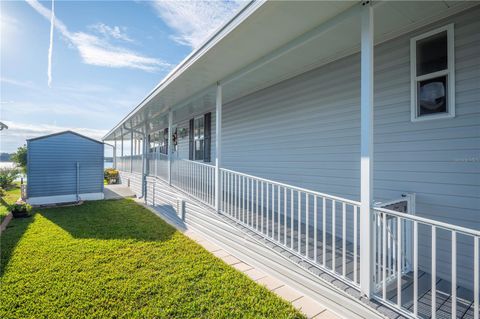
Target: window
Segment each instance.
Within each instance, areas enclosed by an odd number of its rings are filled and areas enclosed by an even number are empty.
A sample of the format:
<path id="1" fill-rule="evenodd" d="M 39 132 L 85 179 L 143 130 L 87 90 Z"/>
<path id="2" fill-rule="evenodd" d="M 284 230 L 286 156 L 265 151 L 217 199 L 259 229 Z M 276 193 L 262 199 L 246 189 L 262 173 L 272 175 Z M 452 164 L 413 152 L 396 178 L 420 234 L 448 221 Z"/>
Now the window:
<path id="1" fill-rule="evenodd" d="M 411 120 L 414 121 L 455 117 L 455 112 L 454 96 L 455 90 L 454 85 L 455 81 L 454 76 L 454 44 L 453 23 L 444 27 L 429 32 L 411 39 Z"/>
<path id="2" fill-rule="evenodd" d="M 205 123 L 203 115 L 202 117 L 194 118 L 194 160 L 203 160 L 204 158 L 204 141 Z"/>
<path id="3" fill-rule="evenodd" d="M 189 124 L 189 160 L 201 160 L 205 162 L 210 162 L 211 158 L 211 113 L 207 113 L 202 116 L 190 119 Z"/>

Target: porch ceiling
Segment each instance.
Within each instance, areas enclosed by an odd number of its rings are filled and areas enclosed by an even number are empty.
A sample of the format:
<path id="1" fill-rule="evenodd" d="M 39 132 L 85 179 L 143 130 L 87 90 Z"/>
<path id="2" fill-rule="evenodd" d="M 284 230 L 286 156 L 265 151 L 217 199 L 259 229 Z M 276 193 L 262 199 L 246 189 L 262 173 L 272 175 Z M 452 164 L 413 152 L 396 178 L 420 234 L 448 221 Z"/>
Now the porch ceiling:
<path id="1" fill-rule="evenodd" d="M 360 42 L 360 17 L 357 13 L 361 6 L 359 1 L 338 2 L 316 1 L 294 2 L 270 1 L 252 4 L 222 29 L 200 49 L 189 56 L 141 103 L 103 138 L 107 140 L 118 134 L 121 127 L 139 126 L 147 118 L 156 120 L 152 127 L 166 126 L 167 121 L 164 113 L 170 108 L 176 109 L 174 121 L 197 111 L 214 105 L 215 97 L 214 87 L 217 81 L 224 81 L 223 99 L 225 103 L 258 90 L 358 51 Z M 422 2 L 383 1 L 375 4 L 375 42 L 380 43 L 427 23 L 458 12 L 475 4 L 467 2 L 446 1 Z"/>

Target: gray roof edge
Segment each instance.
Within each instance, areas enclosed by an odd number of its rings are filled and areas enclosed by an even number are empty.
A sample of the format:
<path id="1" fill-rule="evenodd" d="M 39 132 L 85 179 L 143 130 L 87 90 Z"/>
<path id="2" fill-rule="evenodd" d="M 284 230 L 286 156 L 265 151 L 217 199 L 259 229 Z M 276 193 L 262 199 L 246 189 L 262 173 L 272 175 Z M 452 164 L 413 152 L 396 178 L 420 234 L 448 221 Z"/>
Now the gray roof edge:
<path id="1" fill-rule="evenodd" d="M 47 138 L 58 135 L 67 134 L 67 133 L 76 135 L 83 138 L 96 142 L 100 144 L 104 144 L 103 142 L 95 139 L 70 130 L 66 130 L 64 131 L 58 132 L 41 136 L 32 138 L 25 140 L 28 142 L 41 139 Z"/>

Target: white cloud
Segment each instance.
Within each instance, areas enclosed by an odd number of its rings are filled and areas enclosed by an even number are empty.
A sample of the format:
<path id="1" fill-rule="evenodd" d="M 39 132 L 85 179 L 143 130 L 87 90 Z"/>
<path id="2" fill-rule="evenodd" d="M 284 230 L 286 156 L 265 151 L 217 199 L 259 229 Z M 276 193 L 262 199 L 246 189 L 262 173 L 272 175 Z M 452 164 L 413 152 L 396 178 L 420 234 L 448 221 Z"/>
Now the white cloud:
<path id="1" fill-rule="evenodd" d="M 116 26 L 111 27 L 103 23 L 98 23 L 93 25 L 89 26 L 89 28 L 103 35 L 103 36 L 111 38 L 128 42 L 133 42 L 133 41 L 126 33 L 127 29 L 126 27 Z"/>
<path id="2" fill-rule="evenodd" d="M 53 43 L 54 23 L 55 18 L 54 11 L 54 0 L 52 0 L 51 18 L 50 23 L 51 23 L 50 28 L 50 39 L 48 55 L 48 65 L 47 72 L 48 82 L 48 86 L 51 87 L 52 77 L 52 63 L 53 47 Z"/>
<path id="3" fill-rule="evenodd" d="M 236 13 L 245 3 L 243 0 L 217 1 L 190 0 L 186 1 L 167 1 L 162 0 L 151 2 L 160 18 L 171 28 L 178 33 L 171 37 L 180 44 L 191 46 L 193 48 L 197 48 L 216 30 Z"/>
<path id="4" fill-rule="evenodd" d="M 95 35 L 82 32 L 70 32 L 64 23 L 60 19 L 55 19 L 55 27 L 74 47 L 78 49 L 80 55 L 84 63 L 93 65 L 116 68 L 130 68 L 153 72 L 158 70 L 171 68 L 171 64 L 159 59 L 144 56 L 138 53 L 125 48 L 113 45 L 108 40 L 108 38 L 101 38 Z M 51 11 L 43 6 L 36 0 L 26 0 L 28 4 L 46 19 L 50 20 L 51 15 Z"/>
<path id="5" fill-rule="evenodd" d="M 25 144 L 27 139 L 68 130 L 71 130 L 86 136 L 99 140 L 107 133 L 107 130 L 61 126 L 46 124 L 34 124 L 5 121 L 4 123 L 9 127 L 7 130 L 3 130 L 0 134 L 1 146 L 2 152 L 14 152 L 18 146 Z"/>

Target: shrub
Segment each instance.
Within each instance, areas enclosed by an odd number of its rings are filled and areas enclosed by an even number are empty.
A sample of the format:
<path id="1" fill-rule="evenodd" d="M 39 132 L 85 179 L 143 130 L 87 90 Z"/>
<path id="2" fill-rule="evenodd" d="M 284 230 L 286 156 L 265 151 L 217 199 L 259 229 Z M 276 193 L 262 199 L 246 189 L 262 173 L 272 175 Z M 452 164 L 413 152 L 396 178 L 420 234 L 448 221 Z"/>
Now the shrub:
<path id="1" fill-rule="evenodd" d="M 10 206 L 10 210 L 14 218 L 19 218 L 26 217 L 30 216 L 31 208 L 32 207 L 28 204 L 22 201 L 19 201 L 14 204 Z"/>
<path id="2" fill-rule="evenodd" d="M 22 172 L 25 173 L 26 173 L 27 161 L 27 149 L 26 145 L 19 147 L 16 152 L 11 155 L 11 160 L 15 163 L 17 167 L 21 168 Z"/>
<path id="3" fill-rule="evenodd" d="M 6 189 L 12 187 L 15 180 L 15 179 L 19 177 L 19 170 L 15 168 L 0 168 L 0 187 L 4 189 Z"/>
<path id="4" fill-rule="evenodd" d="M 117 182 L 119 178 L 119 174 L 118 170 L 111 168 L 107 168 L 104 172 L 104 179 L 110 184 L 112 184 L 117 183 Z"/>
<path id="5" fill-rule="evenodd" d="M 1 187 L 0 188 L 0 197 L 4 197 L 6 194 L 5 190 Z"/>

